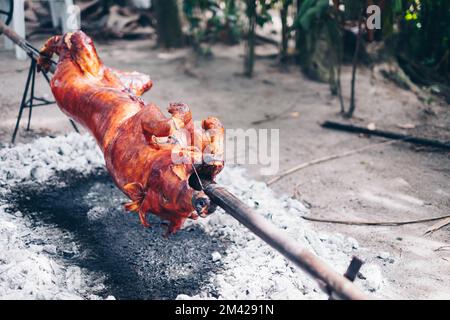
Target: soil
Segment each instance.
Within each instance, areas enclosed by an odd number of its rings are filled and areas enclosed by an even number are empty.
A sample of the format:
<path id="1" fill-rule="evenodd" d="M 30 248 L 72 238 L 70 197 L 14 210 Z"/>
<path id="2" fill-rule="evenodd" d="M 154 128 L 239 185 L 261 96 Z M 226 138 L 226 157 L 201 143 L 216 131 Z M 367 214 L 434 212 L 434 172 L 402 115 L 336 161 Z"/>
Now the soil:
<path id="1" fill-rule="evenodd" d="M 294 65 L 281 69 L 275 59 L 257 59 L 254 79 L 242 77 L 242 47 L 213 46 L 213 59 L 195 58 L 190 50 L 185 49 L 167 52 L 156 50 L 151 40 L 130 42 L 120 41 L 98 44 L 98 50 L 106 65 L 126 70 L 135 70 L 152 75 L 154 86 L 143 98 L 156 103 L 163 108 L 170 102 L 181 101 L 190 105 L 196 120 L 212 115 L 219 117 L 227 128 L 280 128 L 280 171 L 288 169 L 299 163 L 381 142 L 380 138 L 363 136 L 323 129 L 318 125 L 326 119 L 344 120 L 338 115 L 339 107 L 338 99 L 330 94 L 327 85 L 307 80 Z M 312 217 L 348 220 L 375 221 L 397 221 L 427 218 L 449 214 L 450 202 L 450 160 L 448 151 L 415 146 L 402 142 L 397 142 L 310 167 L 289 176 L 272 186 L 277 193 L 292 195 L 310 207 Z M 450 298 L 450 261 L 449 240 L 450 226 L 445 227 L 428 236 L 423 234 L 433 223 L 391 227 L 350 226 L 320 223 L 309 223 L 313 229 L 353 237 L 374 255 L 365 258 L 367 262 L 383 263 L 382 272 L 391 289 L 383 292 L 383 298 L 420 299 Z M 414 93 L 399 88 L 368 69 L 358 69 L 357 94 L 357 110 L 351 122 L 360 125 L 374 124 L 377 128 L 416 134 L 450 141 L 449 105 L 435 99 L 420 100 Z M 0 143 L 9 143 L 15 122 L 29 63 L 15 60 L 13 53 L 2 49 L 0 53 L 0 86 L 1 90 Z M 28 142 L 39 136 L 64 134 L 73 130 L 67 119 L 54 105 L 33 110 L 30 132 L 25 130 L 27 112 L 22 121 L 17 142 Z M 343 88 L 348 106 L 350 68 L 343 67 Z M 47 84 L 39 78 L 36 89 L 37 95 L 51 97 Z M 247 169 L 256 180 L 267 181 L 270 177 L 260 176 L 259 166 L 247 165 Z M 259 46 L 258 55 L 270 55 L 276 48 L 269 46 Z M 266 115 L 282 115 L 255 126 L 251 122 L 264 119 Z M 43 39 L 35 40 L 36 46 L 42 45 Z M 412 125 L 415 129 L 401 129 Z"/>

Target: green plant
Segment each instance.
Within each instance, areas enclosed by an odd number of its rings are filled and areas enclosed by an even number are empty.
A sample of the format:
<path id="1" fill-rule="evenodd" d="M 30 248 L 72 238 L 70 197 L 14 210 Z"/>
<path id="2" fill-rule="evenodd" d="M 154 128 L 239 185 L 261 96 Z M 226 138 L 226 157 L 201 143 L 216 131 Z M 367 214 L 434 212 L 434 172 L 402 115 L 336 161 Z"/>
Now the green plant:
<path id="1" fill-rule="evenodd" d="M 248 25 L 246 35 L 245 53 L 244 64 L 244 74 L 248 77 L 252 77 L 253 73 L 254 64 L 255 48 L 255 31 L 257 25 L 261 27 L 265 24 L 272 21 L 272 17 L 269 10 L 273 9 L 278 0 L 245 0 L 246 8 L 245 12 L 248 20 Z"/>
<path id="2" fill-rule="evenodd" d="M 444 77 L 450 82 L 450 1 L 446 0 L 407 0 L 402 3 L 403 14 L 400 18 L 400 26 L 401 24 L 399 47 L 403 49 L 402 53 L 415 62 L 420 64 L 435 71 L 440 75 Z"/>
<path id="3" fill-rule="evenodd" d="M 305 74 L 316 80 L 329 82 L 331 90 L 333 94 L 340 94 L 340 66 L 342 58 L 342 31 L 340 25 L 340 16 L 338 11 L 330 4 L 328 0 L 306 0 L 302 2 L 292 27 L 298 30 L 299 38 L 297 38 L 299 54 L 299 61 Z"/>
<path id="4" fill-rule="evenodd" d="M 241 35 L 241 28 L 239 16 L 239 9 L 236 5 L 235 0 L 183 0 L 183 11 L 188 23 L 188 36 L 192 45 L 198 50 L 202 52 L 210 50 L 201 48 L 202 43 L 207 43 L 210 45 L 216 41 L 220 41 L 231 44 L 239 43 Z"/>

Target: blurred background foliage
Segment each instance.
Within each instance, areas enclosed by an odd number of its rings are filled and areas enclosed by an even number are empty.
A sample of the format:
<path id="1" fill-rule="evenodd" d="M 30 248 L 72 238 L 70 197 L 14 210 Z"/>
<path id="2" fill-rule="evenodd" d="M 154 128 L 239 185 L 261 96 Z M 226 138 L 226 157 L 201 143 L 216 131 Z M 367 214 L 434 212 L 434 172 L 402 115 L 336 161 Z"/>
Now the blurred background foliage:
<path id="1" fill-rule="evenodd" d="M 259 31 L 269 24 L 276 24 L 280 26 L 277 36 L 280 62 L 285 63 L 295 62 L 300 64 L 304 72 L 313 79 L 332 82 L 330 74 L 336 73 L 335 65 L 352 59 L 358 32 L 358 16 L 363 15 L 361 62 L 370 63 L 370 57 L 366 55 L 366 47 L 373 42 L 379 42 L 385 44 L 392 54 L 400 57 L 400 63 L 413 79 L 420 68 L 428 70 L 426 78 L 430 77 L 450 81 L 450 0 L 444 0 L 150 0 L 151 8 L 139 11 L 141 21 L 145 20 L 157 30 L 160 45 L 168 48 L 186 45 L 192 46 L 200 53 L 211 54 L 210 47 L 217 42 L 232 45 L 246 42 L 246 59 L 251 55 L 256 43 L 266 40 Z M 115 12 L 128 8 L 133 3 L 146 2 L 142 0 L 79 0 L 75 2 L 82 7 L 82 17 L 84 21 L 93 11 L 97 14 L 85 26 L 94 25 L 96 30 L 100 30 L 98 22 L 105 19 L 100 14 L 119 6 Z M 377 5 L 381 10 L 381 30 L 366 30 L 364 22 L 368 15 L 365 9 L 371 5 Z"/>
<path id="2" fill-rule="evenodd" d="M 388 74 L 390 78 L 406 88 L 413 84 L 430 88 L 450 102 L 450 0 L 150 0 L 79 0 L 75 1 L 81 8 L 83 27 L 90 33 L 98 32 L 100 36 L 137 37 L 156 33 L 159 46 L 167 48 L 190 46 L 201 56 L 212 56 L 214 44 L 236 45 L 243 44 L 244 50 L 243 74 L 249 77 L 253 75 L 256 54 L 255 50 L 259 44 L 275 45 L 279 66 L 298 65 L 304 74 L 314 80 L 329 83 L 331 92 L 340 97 L 341 110 L 344 114 L 340 81 L 341 65 L 352 64 L 352 97 L 357 67 L 363 65 L 371 68 L 378 63 L 387 62 L 402 70 L 396 74 Z M 371 30 L 366 27 L 366 21 L 371 18 L 366 8 L 376 4 L 380 10 L 380 30 Z M 150 8 L 140 8 L 134 4 L 144 2 L 151 4 Z M 352 112 L 346 112 L 350 117 Z"/>
<path id="3" fill-rule="evenodd" d="M 427 84 L 427 78 L 435 79 L 443 76 L 448 82 L 450 79 L 450 1 L 446 0 L 423 0 L 421 1 L 403 1 L 402 6 L 398 6 L 395 12 L 395 19 L 398 23 L 399 29 L 396 38 L 398 39 L 396 49 L 400 51 L 401 55 L 400 62 L 408 74 L 413 80 L 422 84 Z M 425 79 L 420 71 L 424 66 L 427 70 Z"/>
<path id="4" fill-rule="evenodd" d="M 243 74 L 249 77 L 253 75 L 255 60 L 255 47 L 260 41 L 275 43 L 279 49 L 278 59 L 281 65 L 293 63 L 298 64 L 305 75 L 315 80 L 329 83 L 331 93 L 339 96 L 342 114 L 351 117 L 355 108 L 355 82 L 357 65 L 365 64 L 370 67 L 384 61 L 397 65 L 402 71 L 386 75 L 404 88 L 411 87 L 411 83 L 421 86 L 431 88 L 450 103 L 450 0 L 169 0 L 177 2 L 182 9 L 180 13 L 187 25 L 184 31 L 187 45 L 192 45 L 198 53 L 211 55 L 211 45 L 218 42 L 232 44 L 245 43 Z M 344 105 L 341 89 L 341 66 L 346 63 L 351 63 L 352 69 L 350 104 L 347 109 Z M 372 12 L 366 10 L 370 5 L 375 5 L 379 8 L 381 29 L 371 31 L 366 22 Z M 266 25 L 275 24 L 281 25 L 274 40 L 261 32 Z"/>
<path id="5" fill-rule="evenodd" d="M 210 53 L 209 48 L 202 49 L 201 44 L 204 43 L 212 44 L 218 41 L 230 44 L 238 44 L 243 35 L 241 33 L 243 28 L 241 21 L 240 12 L 235 0 L 184 0 L 182 4 L 183 13 L 188 25 L 186 32 L 187 39 L 187 43 L 192 45 L 195 49 L 201 53 Z"/>
<path id="6" fill-rule="evenodd" d="M 397 52 L 402 66 L 415 81 L 419 69 L 424 68 L 425 72 L 434 80 L 438 77 L 449 82 L 450 66 L 450 0 L 393 0 L 389 1 L 329 0 L 178 0 L 182 15 L 187 22 L 185 32 L 187 43 L 198 49 L 204 44 L 211 45 L 217 42 L 232 44 L 251 40 L 250 32 L 254 32 L 277 19 L 281 19 L 280 42 L 280 62 L 292 61 L 288 58 L 296 54 L 295 60 L 302 66 L 302 70 L 313 79 L 333 82 L 336 67 L 343 59 L 342 52 L 352 52 L 356 43 L 356 39 L 357 31 L 356 25 L 360 12 L 364 13 L 367 6 L 375 4 L 381 8 L 382 18 L 382 27 L 380 31 L 370 32 L 363 27 L 363 47 L 372 41 L 385 42 L 391 46 L 392 52 Z M 255 28 L 251 27 L 252 18 L 255 22 Z M 425 79 L 423 84 L 430 81 Z"/>

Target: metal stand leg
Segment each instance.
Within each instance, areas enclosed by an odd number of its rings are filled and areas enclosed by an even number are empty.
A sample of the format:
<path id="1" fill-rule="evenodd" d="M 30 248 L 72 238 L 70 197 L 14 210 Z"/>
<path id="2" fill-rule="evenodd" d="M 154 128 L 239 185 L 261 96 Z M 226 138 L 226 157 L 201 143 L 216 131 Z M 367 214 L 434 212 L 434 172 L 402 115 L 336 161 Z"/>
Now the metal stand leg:
<path id="1" fill-rule="evenodd" d="M 12 143 L 14 143 L 16 138 L 16 137 L 19 127 L 23 111 L 26 107 L 26 105 L 29 87 L 35 68 L 35 62 L 36 61 L 32 60 L 27 79 L 24 92 L 22 99 L 16 124 L 12 137 Z"/>
<path id="2" fill-rule="evenodd" d="M 71 119 L 69 119 L 70 122 L 72 126 L 77 133 L 81 133 L 80 132 L 74 121 Z"/>
<path id="3" fill-rule="evenodd" d="M 22 99 L 20 106 L 19 113 L 17 118 L 16 125 L 12 137 L 12 143 L 14 143 L 19 129 L 20 124 L 24 109 L 29 108 L 28 121 L 26 130 L 29 131 L 31 123 L 32 111 L 33 107 L 43 106 L 52 104 L 56 103 L 54 101 L 50 101 L 46 99 L 37 97 L 35 95 L 35 84 L 37 68 L 36 61 L 32 59 Z M 74 121 L 70 119 L 71 125 L 78 134 L 80 132 Z M 43 76 L 50 85 L 50 79 L 46 73 L 42 72 Z M 30 97 L 28 97 L 30 92 Z"/>
<path id="4" fill-rule="evenodd" d="M 30 129 L 30 127 L 32 112 L 34 100 L 35 85 L 36 69 L 36 64 L 34 60 L 33 60 L 31 68 L 32 68 L 31 90 L 30 99 L 28 104 L 29 108 L 29 113 L 28 118 L 27 129 L 25 130 L 29 131 Z M 34 67 L 33 65 L 34 63 Z"/>

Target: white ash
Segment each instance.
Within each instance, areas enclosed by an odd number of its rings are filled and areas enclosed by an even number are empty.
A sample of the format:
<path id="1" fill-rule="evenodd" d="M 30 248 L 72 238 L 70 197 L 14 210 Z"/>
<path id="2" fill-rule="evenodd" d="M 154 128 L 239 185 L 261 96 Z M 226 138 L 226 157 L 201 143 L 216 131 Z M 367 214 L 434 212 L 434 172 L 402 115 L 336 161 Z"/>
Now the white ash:
<path id="1" fill-rule="evenodd" d="M 88 219 L 93 221 L 101 219 L 103 217 L 108 214 L 108 210 L 106 208 L 98 206 L 95 206 L 87 212 L 87 215 Z"/>
<path id="2" fill-rule="evenodd" d="M 93 140 L 85 135 L 83 136 L 73 133 L 66 136 L 61 136 L 54 138 L 47 137 L 38 139 L 34 142 L 29 144 L 20 144 L 16 146 L 0 149 L 0 180 L 2 184 L 6 183 L 9 185 L 24 181 L 45 181 L 57 171 L 62 171 L 72 169 L 86 174 L 102 166 L 104 162 L 98 148 Z"/>
<path id="3" fill-rule="evenodd" d="M 303 299 L 326 298 L 313 280 L 221 210 L 207 219 L 189 222 L 200 224 L 210 235 L 232 243 L 225 252 L 214 254 L 211 258 L 222 267 L 212 276 L 209 282 L 195 298 L 211 298 L 210 292 L 217 292 L 220 298 L 247 299 Z M 6 212 L 7 203 L 3 203 L 0 209 L 0 298 L 60 299 L 67 298 L 98 299 L 97 293 L 102 287 L 101 276 L 73 266 L 66 265 L 56 257 L 57 248 L 42 241 L 34 241 L 41 244 L 28 245 L 30 239 L 45 239 L 58 236 L 58 229 L 49 227 L 31 228 L 29 223 L 19 211 L 12 215 Z M 318 234 L 300 217 L 308 212 L 301 203 L 287 196 L 277 198 L 270 188 L 263 183 L 248 178 L 242 168 L 228 166 L 219 176 L 220 183 L 292 237 L 326 261 L 337 271 L 343 273 L 351 260 L 352 255 L 359 255 L 363 250 L 356 240 L 339 234 Z M 40 138 L 30 144 L 8 146 L 0 150 L 0 196 L 6 195 L 10 187 L 20 182 L 35 181 L 44 182 L 56 172 L 70 169 L 86 174 L 104 165 L 104 161 L 93 139 L 86 135 L 71 134 L 54 138 Z M 365 268 L 365 274 L 356 282 L 370 292 L 382 289 L 383 280 L 379 266 L 373 264 Z M 95 207 L 88 212 L 88 218 L 94 220 L 106 214 L 102 208 Z M 179 298 L 187 298 L 181 291 Z"/>
<path id="4" fill-rule="evenodd" d="M 4 204 L 0 206 L 0 299 L 100 299 L 95 293 L 104 289 L 103 278 L 99 275 L 91 274 L 76 266 L 65 265 L 56 255 L 59 249 L 74 254 L 79 254 L 77 245 L 69 239 L 67 239 L 68 235 L 55 228 L 47 227 L 32 227 L 29 219 L 6 213 L 8 205 Z M 54 245 L 45 243 L 51 242 L 56 243 L 66 237 L 59 248 Z"/>
<path id="5" fill-rule="evenodd" d="M 382 259 L 383 260 L 388 260 L 390 257 L 390 253 L 386 251 L 383 251 L 378 254 L 378 258 Z"/>
<path id="6" fill-rule="evenodd" d="M 221 260 L 222 257 L 221 256 L 219 252 L 215 251 L 214 253 L 213 251 L 211 258 L 213 262 L 217 262 Z"/>
<path id="7" fill-rule="evenodd" d="M 377 264 L 369 263 L 364 265 L 363 265 L 360 271 L 359 278 L 364 280 L 366 289 L 371 292 L 375 292 L 379 290 L 382 286 L 383 282 L 383 278 L 382 273 L 380 268 Z"/>
<path id="8" fill-rule="evenodd" d="M 0 202 L 0 299 L 101 299 L 96 293 L 104 289 L 102 276 L 88 272 L 77 266 L 67 265 L 56 256 L 58 250 L 63 250 L 72 254 L 79 254 L 77 244 L 70 239 L 70 235 L 52 227 L 34 226 L 19 210 L 12 214 L 7 213 L 9 206 L 3 198 Z M 87 173 L 102 165 L 102 158 L 91 138 L 72 134 L 66 137 L 50 138 L 42 138 L 31 144 L 25 144 L 0 149 L 0 195 L 6 195 L 9 188 L 20 182 L 31 181 L 44 181 L 58 170 L 75 169 Z M 60 247 L 50 243 L 61 243 Z"/>

